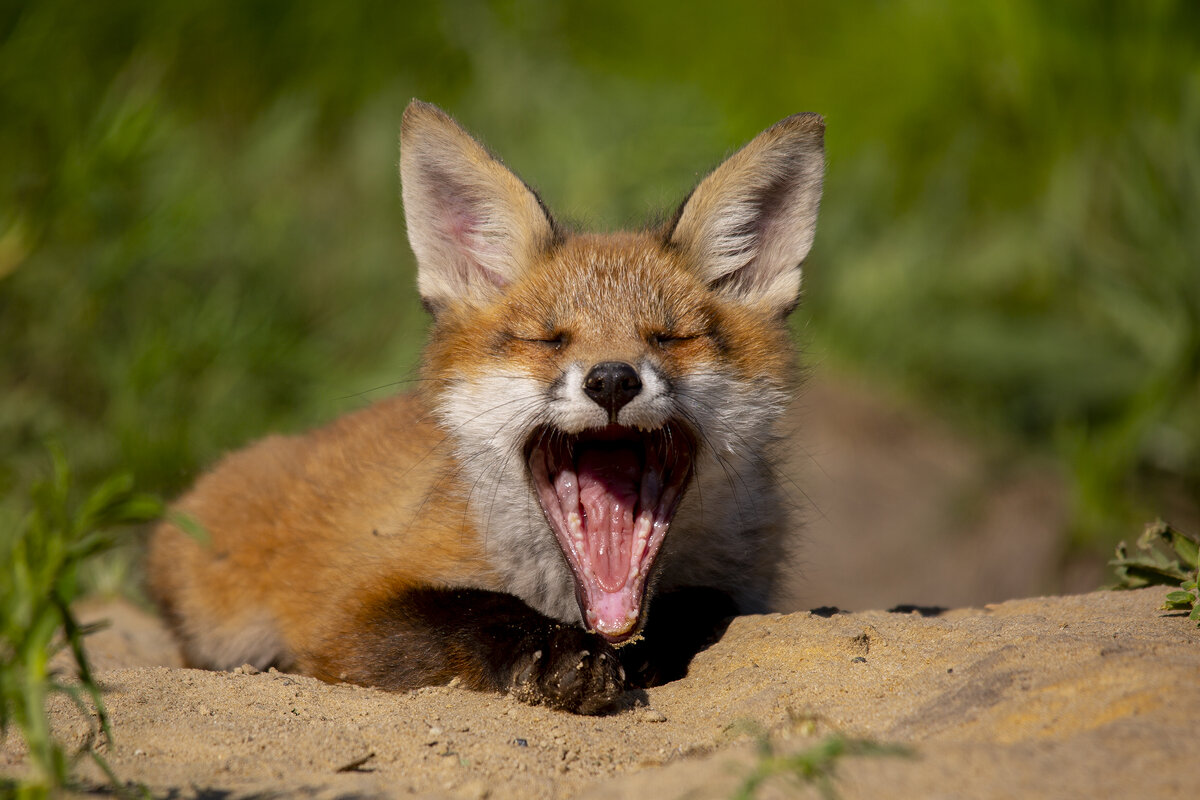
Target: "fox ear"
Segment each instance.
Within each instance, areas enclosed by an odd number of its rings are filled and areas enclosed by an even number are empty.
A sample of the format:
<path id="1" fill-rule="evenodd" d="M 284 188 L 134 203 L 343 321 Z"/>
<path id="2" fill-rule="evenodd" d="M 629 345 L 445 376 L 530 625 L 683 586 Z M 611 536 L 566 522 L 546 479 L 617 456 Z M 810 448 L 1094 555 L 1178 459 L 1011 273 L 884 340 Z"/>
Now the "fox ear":
<path id="1" fill-rule="evenodd" d="M 423 300 L 435 310 L 454 300 L 485 301 L 513 281 L 536 254 L 551 245 L 556 235 L 554 223 L 533 191 L 491 155 L 447 115 L 435 106 L 414 99 L 404 111 L 401 132 L 400 174 L 409 241 L 418 261 L 418 287 Z"/>
<path id="2" fill-rule="evenodd" d="M 792 115 L 766 130 L 704 178 L 681 207 L 667 233 L 667 242 L 683 250 L 700 276 L 714 288 L 745 303 L 762 304 L 781 314 L 791 311 L 800 296 L 801 265 L 813 242 L 824 171 L 823 118 L 816 113 Z"/>

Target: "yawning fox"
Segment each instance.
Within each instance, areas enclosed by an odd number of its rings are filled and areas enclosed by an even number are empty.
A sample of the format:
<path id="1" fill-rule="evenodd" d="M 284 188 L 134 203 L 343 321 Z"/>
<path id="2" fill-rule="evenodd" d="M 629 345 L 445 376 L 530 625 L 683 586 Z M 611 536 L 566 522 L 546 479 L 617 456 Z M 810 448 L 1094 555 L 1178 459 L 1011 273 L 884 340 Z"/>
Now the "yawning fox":
<path id="1" fill-rule="evenodd" d="M 768 610 L 785 559 L 787 523 L 773 475 L 771 446 L 795 376 L 786 318 L 798 301 L 803 261 L 813 240 L 824 169 L 822 117 L 796 114 L 766 130 L 703 179 L 666 225 L 641 232 L 591 235 L 561 228 L 535 193 L 438 108 L 415 100 L 403 114 L 400 171 L 408 234 L 419 268 L 419 291 L 433 318 L 419 392 L 393 397 L 303 436 L 271 437 L 226 458 L 179 501 L 177 509 L 200 524 L 203 537 L 164 522 L 151 537 L 148 582 L 193 667 L 276 666 L 322 678 L 398 690 L 453 681 L 582 714 L 612 708 L 625 690 L 676 678 L 725 617 Z"/>

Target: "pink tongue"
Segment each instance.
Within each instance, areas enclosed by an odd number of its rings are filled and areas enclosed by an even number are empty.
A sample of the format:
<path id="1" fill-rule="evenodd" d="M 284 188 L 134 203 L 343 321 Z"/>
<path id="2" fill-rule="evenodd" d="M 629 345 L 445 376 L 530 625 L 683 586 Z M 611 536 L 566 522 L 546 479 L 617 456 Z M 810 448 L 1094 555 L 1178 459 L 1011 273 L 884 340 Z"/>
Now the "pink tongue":
<path id="1" fill-rule="evenodd" d="M 638 457 L 631 449 L 588 449 L 579 456 L 577 467 L 579 498 L 584 514 L 585 543 L 580 553 L 589 564 L 603 590 L 610 593 L 620 590 L 628 580 L 633 543 L 634 515 L 640 488 L 641 468 Z"/>

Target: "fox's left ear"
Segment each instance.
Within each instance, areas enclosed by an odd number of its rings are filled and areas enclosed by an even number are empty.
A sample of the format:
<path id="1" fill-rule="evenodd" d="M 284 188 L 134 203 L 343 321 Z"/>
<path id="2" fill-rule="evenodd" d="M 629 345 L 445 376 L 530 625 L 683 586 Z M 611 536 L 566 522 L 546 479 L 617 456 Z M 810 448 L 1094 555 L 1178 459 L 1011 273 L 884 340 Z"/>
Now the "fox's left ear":
<path id="1" fill-rule="evenodd" d="M 486 302 L 515 280 L 531 261 L 556 240 L 556 227 L 535 193 L 439 108 L 414 99 L 406 109 L 402 120 L 400 174 L 409 240 L 418 261 L 418 287 L 423 300 L 435 311 L 453 302 Z"/>
<path id="2" fill-rule="evenodd" d="M 717 290 L 746 303 L 765 306 L 781 315 L 793 309 L 799 297 L 802 264 L 813 242 L 824 173 L 824 119 L 815 113 L 802 113 L 786 118 L 759 135 L 708 175 L 684 202 L 667 232 L 667 243 L 682 249 L 699 275 Z"/>

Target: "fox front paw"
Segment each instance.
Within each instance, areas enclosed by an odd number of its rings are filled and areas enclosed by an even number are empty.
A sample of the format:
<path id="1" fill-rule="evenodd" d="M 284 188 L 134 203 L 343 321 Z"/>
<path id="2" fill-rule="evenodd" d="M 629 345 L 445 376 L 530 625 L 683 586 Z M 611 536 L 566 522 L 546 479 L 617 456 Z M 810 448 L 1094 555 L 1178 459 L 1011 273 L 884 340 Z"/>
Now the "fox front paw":
<path id="1" fill-rule="evenodd" d="M 612 647 L 597 636 L 569 626 L 555 626 L 541 644 L 522 653 L 514 664 L 511 693 L 521 701 L 584 715 L 600 714 L 613 709 L 625 691 L 625 676 L 623 668 Z"/>

